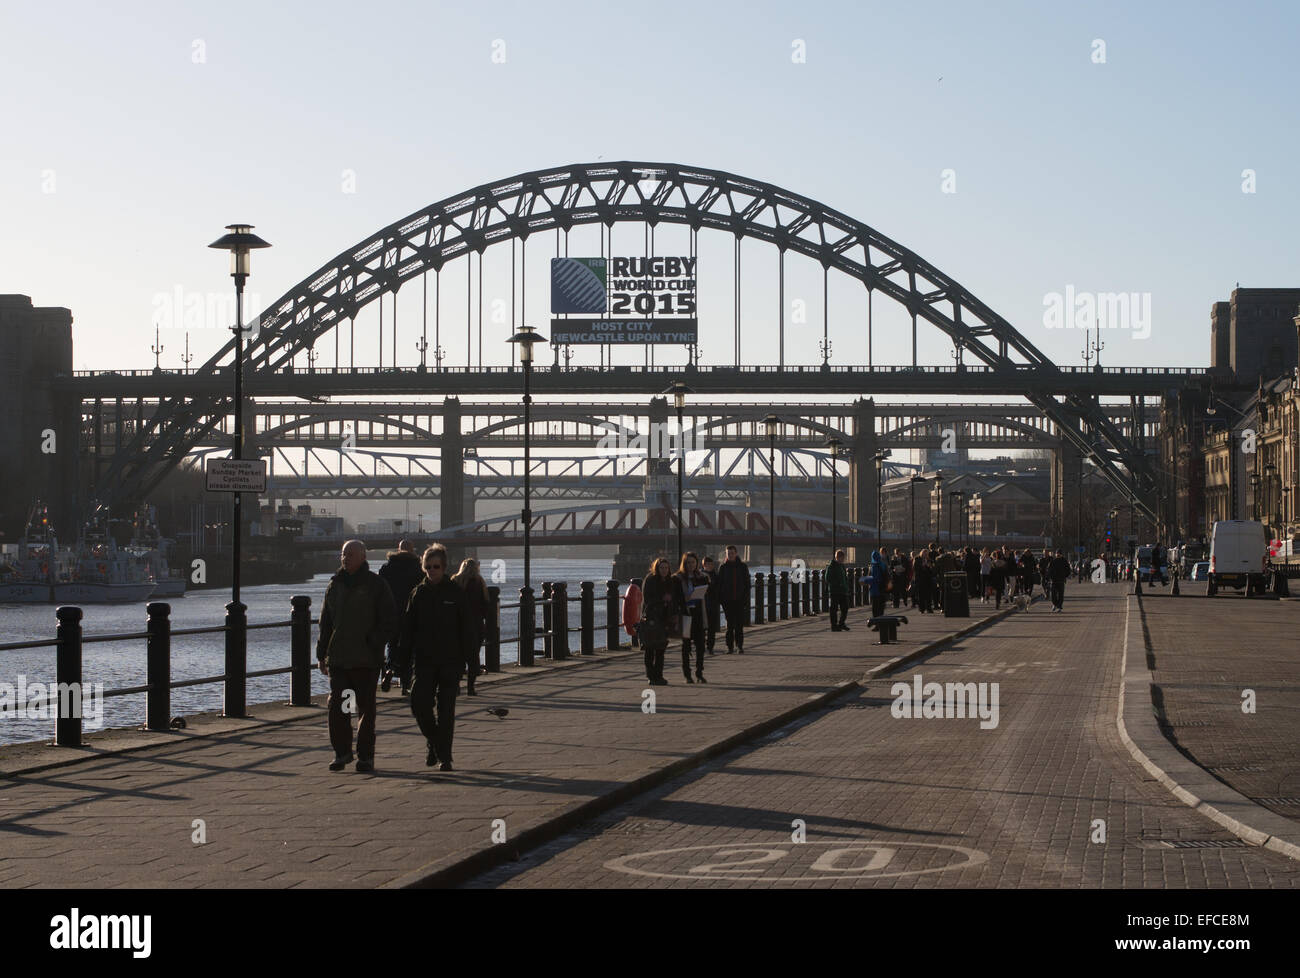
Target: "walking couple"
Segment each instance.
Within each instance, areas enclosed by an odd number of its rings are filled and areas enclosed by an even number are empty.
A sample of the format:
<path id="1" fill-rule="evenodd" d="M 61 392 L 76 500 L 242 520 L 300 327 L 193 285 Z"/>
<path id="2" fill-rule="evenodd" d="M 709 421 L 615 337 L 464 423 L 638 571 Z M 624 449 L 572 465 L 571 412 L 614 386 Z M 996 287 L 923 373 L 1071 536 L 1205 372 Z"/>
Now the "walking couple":
<path id="1" fill-rule="evenodd" d="M 462 673 L 467 673 L 470 696 L 479 670 L 478 649 L 482 640 L 488 604 L 487 591 L 475 561 L 466 560 L 453 578 L 449 574 L 446 548 L 436 544 L 427 548 L 420 563 L 425 575 L 401 597 L 402 613 L 387 580 L 369 569 L 363 542 L 351 539 L 342 547 L 341 567 L 327 586 L 322 608 L 317 655 L 322 673 L 331 680 L 328 707 L 330 737 L 335 756 L 329 770 L 340 771 L 353 760 L 351 713 L 359 717 L 356 741 L 357 772 L 374 771 L 377 689 L 387 644 L 397 644 L 391 660 L 411 698 L 411 711 L 427 743 L 426 765 L 451 771 L 456 698 Z M 411 544 L 404 540 L 398 552 L 414 556 Z"/>
<path id="2" fill-rule="evenodd" d="M 687 684 L 706 683 L 703 671 L 706 650 L 712 655 L 715 637 L 720 628 L 719 610 L 725 611 L 727 618 L 726 642 L 729 651 L 744 652 L 744 626 L 750 587 L 749 572 L 734 546 L 727 546 L 727 559 L 719 570 L 714 571 L 712 558 L 705 556 L 702 569 L 694 552 L 685 553 L 675 574 L 666 558 L 656 557 L 643 583 L 640 628 L 647 679 L 654 685 L 669 685 L 663 674 L 667 646 L 675 635 L 682 635 L 682 668 Z M 694 679 L 691 670 L 692 650 L 694 654 Z"/>

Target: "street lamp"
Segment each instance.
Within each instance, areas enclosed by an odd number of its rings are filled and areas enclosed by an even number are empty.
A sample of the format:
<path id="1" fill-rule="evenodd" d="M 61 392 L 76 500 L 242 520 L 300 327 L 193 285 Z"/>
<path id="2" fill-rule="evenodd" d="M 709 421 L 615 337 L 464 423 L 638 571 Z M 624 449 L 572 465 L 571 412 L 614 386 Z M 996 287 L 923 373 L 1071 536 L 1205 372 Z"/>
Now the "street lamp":
<path id="1" fill-rule="evenodd" d="M 1290 518 L 1289 497 L 1291 493 L 1291 487 L 1285 485 L 1282 489 L 1283 509 L 1284 534 L 1288 528 L 1289 530 Z"/>
<path id="2" fill-rule="evenodd" d="M 525 326 L 507 340 L 518 346 L 519 358 L 524 374 L 523 400 L 524 410 L 524 502 L 522 512 L 524 539 L 524 589 L 531 592 L 530 562 L 531 534 L 531 492 L 530 469 L 531 409 L 531 377 L 534 356 L 533 347 L 536 343 L 545 342 L 545 337 L 530 327 Z"/>
<path id="3" fill-rule="evenodd" d="M 684 553 L 683 538 L 683 491 L 684 447 L 683 439 L 684 427 L 683 415 L 686 395 L 694 393 L 693 389 L 681 381 L 676 381 L 662 393 L 673 396 L 678 421 L 677 444 L 678 463 L 677 509 L 677 552 L 679 561 Z"/>
<path id="4" fill-rule="evenodd" d="M 830 462 L 832 481 L 832 504 L 831 553 L 833 559 L 836 550 L 837 538 L 837 467 L 836 462 L 842 442 L 839 438 L 832 436 L 823 444 L 830 449 Z"/>
<path id="5" fill-rule="evenodd" d="M 244 414 L 242 383 L 244 327 L 242 313 L 242 299 L 245 283 L 251 272 L 251 250 L 269 248 L 270 244 L 251 232 L 252 225 L 233 224 L 225 227 L 228 233 L 209 245 L 210 248 L 228 250 L 231 256 L 231 273 L 236 289 L 236 322 L 232 328 L 235 346 L 235 370 L 233 459 L 242 459 Z M 232 604 L 238 605 L 240 601 L 240 566 L 242 518 L 241 502 L 242 493 L 235 492 L 233 506 L 234 514 L 232 564 Z"/>
<path id="6" fill-rule="evenodd" d="M 1273 496 L 1273 483 L 1277 473 L 1276 463 L 1270 462 L 1264 466 L 1265 480 L 1263 484 L 1265 504 L 1264 509 L 1269 530 L 1268 537 L 1272 538 L 1271 528 L 1274 514 L 1273 507 L 1274 503 Z"/>
<path id="7" fill-rule="evenodd" d="M 769 414 L 763 419 L 769 441 L 769 462 L 770 484 L 769 513 L 769 584 L 770 606 L 775 609 L 775 589 L 774 584 L 776 575 L 775 568 L 775 469 L 774 464 L 775 442 L 781 420 L 776 414 Z"/>
<path id="8" fill-rule="evenodd" d="M 232 553 L 232 600 L 227 606 L 225 648 L 224 712 L 225 716 L 242 717 L 246 715 L 247 633 L 246 607 L 240 602 L 240 578 L 242 519 L 242 492 L 235 491 L 233 502 Z M 234 403 L 233 460 L 242 459 L 244 414 L 242 383 L 244 328 L 242 312 L 242 299 L 245 282 L 251 273 L 251 250 L 270 247 L 268 242 L 251 233 L 251 225 L 233 224 L 225 227 L 228 233 L 208 246 L 215 249 L 229 250 L 231 257 L 231 273 L 236 289 L 236 322 L 231 328 L 234 335 L 234 368 L 235 380 Z"/>
<path id="9" fill-rule="evenodd" d="M 952 490 L 949 494 L 950 503 L 949 508 L 949 544 L 951 549 L 952 544 L 953 534 L 952 526 L 954 509 L 960 511 L 963 505 L 964 494 L 962 490 Z"/>
<path id="10" fill-rule="evenodd" d="M 883 512 L 883 467 L 885 459 L 890 458 L 891 450 L 883 449 L 876 452 L 874 456 L 877 470 L 877 511 L 876 515 L 877 531 L 877 551 L 881 551 L 883 544 L 882 516 Z"/>
<path id="11" fill-rule="evenodd" d="M 1253 519 L 1258 522 L 1260 518 L 1259 495 L 1259 489 L 1261 481 L 1261 476 L 1257 473 L 1251 473 L 1249 481 L 1251 488 Z"/>
<path id="12" fill-rule="evenodd" d="M 911 550 L 914 554 L 916 547 L 915 491 L 917 483 L 925 483 L 924 477 L 918 474 L 913 476 L 910 480 L 910 512 L 911 534 Z"/>
<path id="13" fill-rule="evenodd" d="M 938 545 L 940 534 L 940 526 L 943 516 L 943 497 L 942 493 L 943 479 L 941 471 L 936 473 L 934 492 L 937 498 L 938 504 L 938 512 L 935 518 L 935 541 Z M 951 546 L 951 534 L 948 542 Z"/>

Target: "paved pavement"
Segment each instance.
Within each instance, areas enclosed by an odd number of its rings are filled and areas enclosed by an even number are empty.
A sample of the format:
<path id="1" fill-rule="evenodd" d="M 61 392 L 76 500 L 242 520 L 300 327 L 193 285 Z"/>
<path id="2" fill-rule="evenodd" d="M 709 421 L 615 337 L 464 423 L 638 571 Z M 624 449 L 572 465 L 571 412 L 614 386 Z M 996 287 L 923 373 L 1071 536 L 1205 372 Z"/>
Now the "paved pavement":
<path id="1" fill-rule="evenodd" d="M 66 758 L 70 752 L 41 747 L 0 751 L 0 887 L 34 886 L 379 886 L 406 883 L 493 847 L 492 832 L 503 829 L 508 843 L 519 834 L 616 791 L 828 691 L 874 665 L 954 630 L 954 620 L 914 614 L 899 646 L 877 647 L 865 627 L 866 609 L 852 610 L 849 633 L 829 633 L 824 616 L 753 629 L 744 656 L 717 654 L 705 664 L 709 685 L 686 686 L 670 654 L 669 687 L 656 689 L 656 713 L 643 713 L 644 678 L 639 655 L 602 655 L 593 663 L 511 672 L 514 678 L 484 685 L 478 698 L 460 698 L 454 774 L 424 768 L 424 746 L 404 701 L 395 694 L 381 697 L 376 774 L 331 773 L 323 711 L 282 707 L 255 706 L 255 721 L 193 720 L 185 733 L 117 733 L 115 744 L 140 749 L 51 769 L 21 772 L 33 759 Z M 504 720 L 485 712 L 496 705 L 510 709 Z M 993 610 L 976 603 L 976 618 Z"/>
<path id="2" fill-rule="evenodd" d="M 1178 600 L 1158 589 L 1145 595 L 1142 606 L 1150 646 L 1148 658 L 1166 721 L 1162 731 L 1190 760 L 1256 803 L 1300 824 L 1300 609 L 1300 602 L 1242 598 L 1228 591 L 1213 599 L 1204 597 L 1205 585 L 1193 583 Z M 1247 690 L 1254 694 L 1253 713 L 1242 710 Z"/>
<path id="3" fill-rule="evenodd" d="M 1300 887 L 1300 862 L 1248 845 L 1180 802 L 1133 759 L 1117 733 L 1116 718 L 1128 601 L 1127 588 L 1086 584 L 1069 587 L 1065 613 L 1051 614 L 1041 605 L 1016 615 L 767 739 L 760 747 L 735 751 L 474 882 L 471 886 L 532 887 L 1075 887 Z M 999 725 L 983 730 L 978 719 L 922 719 L 894 716 L 894 682 L 911 682 L 915 674 L 928 683 L 998 683 Z M 802 824 L 805 842 L 793 841 Z"/>

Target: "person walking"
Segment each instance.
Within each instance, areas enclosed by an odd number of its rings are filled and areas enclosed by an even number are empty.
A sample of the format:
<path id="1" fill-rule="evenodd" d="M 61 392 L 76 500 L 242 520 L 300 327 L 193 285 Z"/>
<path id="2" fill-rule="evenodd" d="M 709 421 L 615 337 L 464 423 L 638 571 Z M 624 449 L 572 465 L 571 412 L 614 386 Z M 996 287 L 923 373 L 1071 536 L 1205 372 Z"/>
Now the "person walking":
<path id="1" fill-rule="evenodd" d="M 993 558 L 987 546 L 981 555 L 980 562 L 981 601 L 985 604 L 992 595 L 992 580 Z"/>
<path id="2" fill-rule="evenodd" d="M 389 552 L 384 566 L 377 573 L 389 585 L 400 617 L 404 617 L 410 594 L 423 579 L 424 575 L 412 541 L 403 538 L 399 543 L 397 550 Z M 388 656 L 385 664 L 380 687 L 383 692 L 388 692 L 395 676 L 399 681 L 402 695 L 408 695 L 410 684 L 410 662 L 400 662 L 400 647 L 396 633 L 388 645 Z"/>
<path id="3" fill-rule="evenodd" d="M 972 599 L 983 596 L 980 587 L 980 557 L 973 548 L 967 546 L 963 567 L 967 577 L 968 591 L 968 598 Z"/>
<path id="4" fill-rule="evenodd" d="M 848 576 L 843 562 L 846 555 L 843 549 L 835 550 L 832 561 L 827 565 L 826 576 L 830 607 L 829 606 L 831 631 L 849 631 L 846 621 L 849 604 L 849 585 Z"/>
<path id="5" fill-rule="evenodd" d="M 669 685 L 663 674 L 666 650 L 671 635 L 679 633 L 683 607 L 678 586 L 671 573 L 671 568 L 666 558 L 656 557 L 644 579 L 641 634 L 647 678 L 652 685 Z"/>
<path id="6" fill-rule="evenodd" d="M 709 654 L 714 655 L 716 635 L 720 631 L 721 613 L 721 606 L 717 586 L 717 571 L 713 557 L 705 556 L 702 562 L 702 570 L 708 581 L 708 590 L 705 599 L 706 646 Z"/>
<path id="7" fill-rule="evenodd" d="M 696 588 L 709 585 L 708 578 L 697 568 L 697 554 L 688 551 L 682 558 L 676 578 L 681 593 L 684 610 L 682 641 L 682 666 L 687 684 L 692 684 L 696 681 L 706 683 L 703 673 L 705 649 L 704 598 L 694 599 L 693 594 Z M 692 648 L 695 653 L 695 680 L 692 679 L 690 664 Z"/>
<path id="8" fill-rule="evenodd" d="M 727 620 L 727 629 L 725 637 L 728 653 L 744 653 L 744 629 L 749 611 L 751 577 L 747 565 L 739 559 L 736 545 L 728 545 L 725 550 L 726 558 L 717 575 L 717 591 L 722 608 Z"/>
<path id="9" fill-rule="evenodd" d="M 454 771 L 452 754 L 456 702 L 462 672 L 468 670 L 473 676 L 477 670 L 477 646 L 466 593 L 447 574 L 447 553 L 444 547 L 436 544 L 427 548 L 421 561 L 426 577 L 411 595 L 402 629 L 402 644 L 406 658 L 412 663 L 411 709 L 427 745 L 426 766 L 438 766 L 443 771 Z"/>
<path id="10" fill-rule="evenodd" d="M 623 597 L 623 622 L 624 628 L 631 638 L 631 644 L 634 649 L 640 646 L 640 624 L 642 617 L 643 596 L 640 579 L 632 579 Z"/>
<path id="11" fill-rule="evenodd" d="M 934 587 L 934 569 L 930 561 L 930 554 L 923 550 L 917 557 L 914 563 L 915 581 L 914 587 L 919 612 L 927 614 L 931 612 Z"/>
<path id="12" fill-rule="evenodd" d="M 479 662 L 479 651 L 486 633 L 490 602 L 487 586 L 481 575 L 479 562 L 471 557 L 463 560 L 456 574 L 452 576 L 452 581 L 460 587 L 465 594 L 472 636 L 472 654 L 466 674 L 466 691 L 468 696 L 476 696 L 475 680 L 483 670 Z"/>
<path id="13" fill-rule="evenodd" d="M 885 566 L 884 558 L 879 550 L 873 550 L 868 578 L 869 594 L 873 618 L 881 617 L 884 613 L 886 597 L 889 590 L 893 589 L 893 584 L 889 568 Z"/>
<path id="14" fill-rule="evenodd" d="M 1062 550 L 1058 549 L 1055 556 L 1048 566 L 1045 581 L 1050 580 L 1051 591 L 1050 595 L 1054 612 L 1061 612 L 1063 608 L 1065 585 L 1070 575 L 1070 566 Z"/>
<path id="15" fill-rule="evenodd" d="M 331 577 L 323 599 L 316 653 L 322 674 L 329 676 L 330 692 L 327 703 L 329 735 L 335 756 L 328 769 L 338 772 L 354 759 L 351 711 L 359 716 L 356 734 L 356 770 L 363 773 L 373 771 L 375 750 L 377 685 L 384 660 L 385 645 L 399 632 L 399 617 L 392 593 L 387 583 L 369 568 L 363 542 L 349 539 L 342 548 L 340 570 Z"/>
<path id="16" fill-rule="evenodd" d="M 990 576 L 990 584 L 993 590 L 995 599 L 995 610 L 1000 609 L 1000 604 L 1003 597 L 1004 590 L 1007 586 L 1010 567 L 1001 550 L 993 550 L 992 559 L 992 566 Z"/>
<path id="17" fill-rule="evenodd" d="M 907 587 L 910 569 L 909 562 L 896 546 L 889 564 L 889 571 L 891 578 L 891 588 L 894 608 L 898 610 L 901 601 L 905 602 L 907 598 Z"/>

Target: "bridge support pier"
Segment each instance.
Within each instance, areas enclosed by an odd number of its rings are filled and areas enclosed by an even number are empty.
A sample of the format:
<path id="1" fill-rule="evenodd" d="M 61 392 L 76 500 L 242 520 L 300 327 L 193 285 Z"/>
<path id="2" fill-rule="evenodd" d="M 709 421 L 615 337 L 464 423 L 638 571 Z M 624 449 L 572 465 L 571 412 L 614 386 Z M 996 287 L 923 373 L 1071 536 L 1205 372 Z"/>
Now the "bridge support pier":
<path id="1" fill-rule="evenodd" d="M 439 512 L 440 528 L 457 526 L 465 522 L 464 438 L 461 423 L 461 404 L 457 397 L 446 397 L 444 401 L 443 428 L 440 444 L 440 489 Z"/>
<path id="2" fill-rule="evenodd" d="M 879 447 L 876 431 L 876 412 L 873 398 L 856 400 L 854 407 L 854 429 L 851 440 L 849 487 L 850 498 L 849 518 L 852 522 L 875 526 L 878 518 L 877 472 L 874 457 Z M 864 561 L 869 554 L 859 554 L 857 547 L 849 547 L 847 557 L 850 564 Z"/>
<path id="3" fill-rule="evenodd" d="M 1051 510 L 1054 526 L 1059 529 L 1060 536 L 1053 539 L 1053 547 L 1060 546 L 1069 549 L 1079 542 L 1078 516 L 1080 481 L 1082 470 L 1082 460 L 1077 448 L 1065 438 L 1053 451 L 1053 462 L 1051 472 Z"/>

